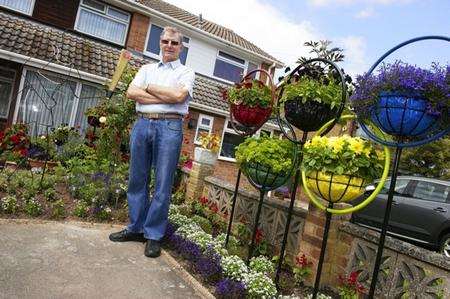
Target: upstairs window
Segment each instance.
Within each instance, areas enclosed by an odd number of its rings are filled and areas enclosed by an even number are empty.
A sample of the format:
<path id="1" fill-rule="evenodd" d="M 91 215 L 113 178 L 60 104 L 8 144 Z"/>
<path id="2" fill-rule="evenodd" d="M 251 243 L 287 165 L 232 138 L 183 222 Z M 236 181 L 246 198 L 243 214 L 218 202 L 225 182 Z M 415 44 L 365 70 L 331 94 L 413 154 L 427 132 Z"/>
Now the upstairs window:
<path id="1" fill-rule="evenodd" d="M 75 29 L 79 31 L 117 44 L 124 45 L 130 21 L 130 14 L 126 12 L 94 0 L 81 0 L 75 28 Z"/>
<path id="2" fill-rule="evenodd" d="M 240 82 L 244 75 L 251 71 L 256 70 L 259 66 L 255 63 L 251 62 L 226 53 L 221 51 L 218 51 L 213 74 L 214 76 L 235 83 Z M 255 73 L 250 76 L 254 79 L 259 77 L 259 73 Z"/>
<path id="3" fill-rule="evenodd" d="M 31 15 L 33 10 L 35 0 L 0 0 L 0 6 L 8 8 L 28 15 Z"/>
<path id="4" fill-rule="evenodd" d="M 162 27 L 153 24 L 152 23 L 149 32 L 149 34 L 146 47 L 146 54 L 147 54 L 155 58 L 159 58 L 160 52 L 160 37 L 162 33 L 163 29 Z M 183 39 L 183 48 L 180 54 L 180 61 L 184 66 L 186 63 L 186 61 L 189 49 L 189 44 L 190 40 L 189 38 L 184 36 Z"/>

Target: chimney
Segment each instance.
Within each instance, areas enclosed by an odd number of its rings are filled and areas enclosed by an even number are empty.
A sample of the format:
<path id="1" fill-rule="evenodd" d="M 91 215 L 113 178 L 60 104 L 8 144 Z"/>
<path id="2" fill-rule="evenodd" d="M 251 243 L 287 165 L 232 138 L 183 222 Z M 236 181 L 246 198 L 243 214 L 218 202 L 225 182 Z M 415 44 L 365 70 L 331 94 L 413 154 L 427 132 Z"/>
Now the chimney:
<path id="1" fill-rule="evenodd" d="M 202 27 L 203 20 L 201 12 L 198 16 L 198 22 L 197 27 L 201 29 Z"/>

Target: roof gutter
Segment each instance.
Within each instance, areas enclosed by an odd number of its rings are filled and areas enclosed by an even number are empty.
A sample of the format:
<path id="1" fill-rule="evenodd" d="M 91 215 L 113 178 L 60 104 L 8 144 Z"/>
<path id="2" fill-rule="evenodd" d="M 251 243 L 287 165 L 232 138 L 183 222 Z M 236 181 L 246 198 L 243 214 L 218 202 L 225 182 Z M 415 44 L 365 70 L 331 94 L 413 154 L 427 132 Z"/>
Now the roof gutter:
<path id="1" fill-rule="evenodd" d="M 86 80 L 92 82 L 98 83 L 104 85 L 109 79 L 83 71 L 79 71 L 74 68 L 67 67 L 59 64 L 53 63 L 39 59 L 24 55 L 15 53 L 0 49 L 0 58 L 19 63 L 29 66 L 40 68 L 45 68 L 52 71 L 65 75 L 73 77 L 78 74 L 79 74 L 80 79 Z"/>
<path id="2" fill-rule="evenodd" d="M 156 15 L 156 16 L 170 21 L 188 29 L 196 32 L 200 34 L 208 36 L 208 37 L 225 44 L 225 45 L 234 47 L 251 55 L 255 56 L 255 55 L 264 60 L 274 63 L 281 68 L 284 67 L 284 64 L 280 64 L 278 61 L 274 60 L 262 55 L 251 51 L 241 46 L 232 43 L 224 39 L 200 29 L 200 28 L 191 25 L 174 18 L 142 4 L 135 2 L 131 0 L 107 0 L 107 2 L 119 6 L 125 6 L 130 7 L 143 14 L 149 16 Z"/>

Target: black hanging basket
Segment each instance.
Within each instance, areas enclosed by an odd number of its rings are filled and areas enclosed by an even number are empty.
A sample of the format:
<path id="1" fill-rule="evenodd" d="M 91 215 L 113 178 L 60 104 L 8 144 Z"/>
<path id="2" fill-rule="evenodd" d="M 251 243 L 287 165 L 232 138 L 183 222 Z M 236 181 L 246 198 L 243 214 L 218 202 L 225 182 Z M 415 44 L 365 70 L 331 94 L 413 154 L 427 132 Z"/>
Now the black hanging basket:
<path id="1" fill-rule="evenodd" d="M 336 117 L 339 108 L 335 107 L 331 109 L 330 105 L 313 101 L 307 101 L 304 103 L 301 102 L 301 98 L 299 96 L 294 100 L 284 102 L 285 117 L 287 121 L 299 129 L 305 132 L 317 131 L 319 129 L 326 123 Z"/>

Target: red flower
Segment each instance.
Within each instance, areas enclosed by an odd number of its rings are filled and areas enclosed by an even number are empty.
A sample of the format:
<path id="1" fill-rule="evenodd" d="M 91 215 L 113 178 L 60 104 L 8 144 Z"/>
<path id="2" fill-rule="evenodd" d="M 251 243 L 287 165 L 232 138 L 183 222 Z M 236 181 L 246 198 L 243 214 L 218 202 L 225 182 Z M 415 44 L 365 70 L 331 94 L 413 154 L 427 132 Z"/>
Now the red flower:
<path id="1" fill-rule="evenodd" d="M 22 157 L 26 157 L 28 153 L 27 149 L 25 148 L 23 148 L 19 150 L 19 152 Z"/>
<path id="2" fill-rule="evenodd" d="M 253 85 L 252 82 L 246 82 L 245 81 L 244 86 L 246 89 L 250 89 L 252 86 Z"/>
<path id="3" fill-rule="evenodd" d="M 0 143 L 2 141 L 5 135 L 4 131 L 0 131 Z"/>
<path id="4" fill-rule="evenodd" d="M 13 135 L 10 138 L 11 142 L 15 144 L 16 145 L 20 143 L 21 139 L 19 135 L 17 134 Z"/>
<path id="5" fill-rule="evenodd" d="M 201 204 L 204 205 L 206 205 L 209 201 L 207 197 L 203 196 L 201 198 L 200 196 L 200 200 L 199 198 Z"/>
<path id="6" fill-rule="evenodd" d="M 192 169 L 193 163 L 193 161 L 189 159 L 189 160 L 186 161 L 184 165 L 184 167 L 188 169 Z"/>
<path id="7" fill-rule="evenodd" d="M 262 230 L 258 228 L 256 231 L 255 242 L 257 244 L 258 244 L 262 241 L 264 236 L 263 237 L 263 232 Z"/>
<path id="8" fill-rule="evenodd" d="M 217 213 L 218 211 L 218 207 L 216 203 L 212 203 L 209 208 L 212 212 Z"/>
<path id="9" fill-rule="evenodd" d="M 296 264 L 301 267 L 306 267 L 310 265 L 312 263 L 308 261 L 306 256 L 304 255 L 306 254 L 301 254 L 303 255 L 299 257 L 298 255 L 296 258 Z"/>

